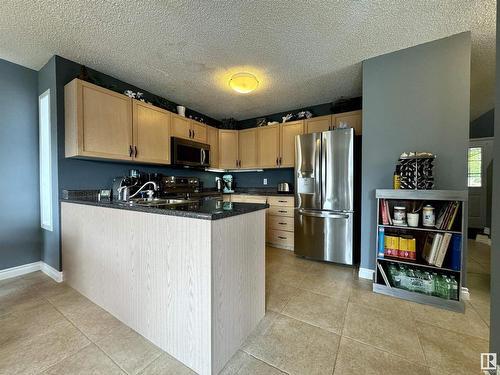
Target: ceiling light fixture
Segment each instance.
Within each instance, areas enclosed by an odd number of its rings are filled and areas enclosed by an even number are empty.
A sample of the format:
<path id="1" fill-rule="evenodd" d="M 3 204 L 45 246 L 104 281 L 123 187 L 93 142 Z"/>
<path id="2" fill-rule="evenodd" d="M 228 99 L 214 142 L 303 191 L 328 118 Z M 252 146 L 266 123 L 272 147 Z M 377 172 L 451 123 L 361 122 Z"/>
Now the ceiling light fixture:
<path id="1" fill-rule="evenodd" d="M 229 86 L 236 92 L 244 94 L 249 93 L 255 90 L 259 86 L 259 82 L 255 76 L 250 73 L 242 72 L 240 73 L 234 74 L 231 78 L 229 82 Z"/>

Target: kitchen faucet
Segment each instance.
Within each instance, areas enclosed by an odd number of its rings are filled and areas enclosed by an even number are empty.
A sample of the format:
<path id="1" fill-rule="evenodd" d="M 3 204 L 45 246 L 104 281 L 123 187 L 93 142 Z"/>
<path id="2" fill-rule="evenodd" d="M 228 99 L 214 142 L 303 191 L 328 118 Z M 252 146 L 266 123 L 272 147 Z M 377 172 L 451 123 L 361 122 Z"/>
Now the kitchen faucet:
<path id="1" fill-rule="evenodd" d="M 127 186 L 123 186 L 118 189 L 122 201 L 126 201 L 129 200 L 134 197 L 142 191 L 146 186 L 150 184 L 153 186 L 153 190 L 150 189 L 145 191 L 148 197 L 148 201 L 152 199 L 155 192 L 158 188 L 158 186 L 156 182 L 152 181 L 147 181 L 149 182 L 144 183 L 135 193 L 129 196 L 129 187 Z M 123 194 L 122 192 L 123 189 Z"/>

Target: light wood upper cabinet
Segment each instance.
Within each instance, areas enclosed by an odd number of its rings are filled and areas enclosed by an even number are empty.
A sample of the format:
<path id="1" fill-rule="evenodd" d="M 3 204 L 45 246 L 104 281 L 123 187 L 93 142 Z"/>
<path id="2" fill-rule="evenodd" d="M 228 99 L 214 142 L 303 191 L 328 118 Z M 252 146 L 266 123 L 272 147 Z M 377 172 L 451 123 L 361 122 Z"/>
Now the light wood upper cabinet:
<path id="1" fill-rule="evenodd" d="M 298 121 L 294 121 L 282 124 L 280 124 L 280 157 L 279 161 L 280 167 L 294 167 L 295 161 L 295 136 L 300 135 L 304 133 L 304 123 L 303 119 Z"/>
<path id="2" fill-rule="evenodd" d="M 258 135 L 257 128 L 252 128 L 250 129 L 240 130 L 238 135 L 239 139 L 238 142 L 239 168 L 254 168 L 258 166 Z"/>
<path id="3" fill-rule="evenodd" d="M 191 139 L 197 142 L 206 143 L 207 143 L 207 127 L 206 125 L 201 123 L 194 120 L 190 120 L 191 132 Z"/>
<path id="4" fill-rule="evenodd" d="M 339 127 L 341 123 L 347 124 L 347 127 L 352 127 L 356 135 L 362 135 L 362 112 L 360 109 L 359 111 L 355 111 L 338 114 L 334 115 L 335 127 Z"/>
<path id="5" fill-rule="evenodd" d="M 134 147 L 133 158 L 137 161 L 164 164 L 170 164 L 170 125 L 171 113 L 165 110 L 133 99 L 133 139 Z"/>
<path id="6" fill-rule="evenodd" d="M 171 116 L 171 136 L 174 137 L 186 139 L 191 139 L 191 127 L 189 119 L 179 115 L 172 113 Z"/>
<path id="7" fill-rule="evenodd" d="M 264 168 L 277 168 L 279 165 L 280 141 L 280 129 L 281 125 L 270 125 L 266 126 L 257 128 L 258 140 L 258 149 L 259 167 Z"/>
<path id="8" fill-rule="evenodd" d="M 207 143 L 207 130 L 206 125 L 179 115 L 177 114 L 172 114 L 172 123 L 171 127 L 172 129 L 171 136 L 174 137 L 181 138 L 203 143 Z"/>
<path id="9" fill-rule="evenodd" d="M 207 131 L 207 142 L 210 146 L 210 166 L 214 168 L 218 168 L 219 166 L 219 150 L 218 152 L 219 146 L 219 131 L 218 129 L 213 127 L 208 126 L 206 127 Z"/>
<path id="10" fill-rule="evenodd" d="M 334 129 L 333 128 L 332 119 L 332 115 L 325 115 L 327 116 L 322 116 L 310 118 L 305 120 L 305 127 L 304 132 L 307 133 L 322 132 L 330 130 Z"/>
<path id="11" fill-rule="evenodd" d="M 132 130 L 132 100 L 128 97 L 75 78 L 65 86 L 65 157 L 71 157 L 75 156 L 86 157 L 105 158 L 119 160 L 132 160 L 133 137 Z"/>
<path id="12" fill-rule="evenodd" d="M 238 137 L 239 135 L 237 130 L 227 130 L 219 129 L 219 168 L 224 169 L 233 169 L 238 168 Z"/>

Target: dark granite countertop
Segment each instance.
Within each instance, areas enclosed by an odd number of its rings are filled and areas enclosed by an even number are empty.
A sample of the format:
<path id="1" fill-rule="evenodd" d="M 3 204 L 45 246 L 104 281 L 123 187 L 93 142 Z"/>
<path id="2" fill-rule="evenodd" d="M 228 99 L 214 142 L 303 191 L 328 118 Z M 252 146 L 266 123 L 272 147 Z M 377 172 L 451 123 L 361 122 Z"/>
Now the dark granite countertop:
<path id="1" fill-rule="evenodd" d="M 236 188 L 234 193 L 227 193 L 230 194 L 237 194 L 252 195 L 273 196 L 294 196 L 294 192 L 286 193 L 278 193 L 276 188 L 262 188 L 259 187 L 255 188 Z"/>
<path id="2" fill-rule="evenodd" d="M 147 213 L 186 217 L 207 220 L 216 220 L 266 209 L 270 206 L 266 204 L 240 203 L 234 203 L 211 200 L 204 200 L 194 201 L 186 204 L 171 206 L 149 206 L 131 205 L 126 203 L 116 202 L 101 202 L 94 200 L 76 200 L 62 199 L 61 202 L 65 202 L 103 207 L 143 212 Z"/>

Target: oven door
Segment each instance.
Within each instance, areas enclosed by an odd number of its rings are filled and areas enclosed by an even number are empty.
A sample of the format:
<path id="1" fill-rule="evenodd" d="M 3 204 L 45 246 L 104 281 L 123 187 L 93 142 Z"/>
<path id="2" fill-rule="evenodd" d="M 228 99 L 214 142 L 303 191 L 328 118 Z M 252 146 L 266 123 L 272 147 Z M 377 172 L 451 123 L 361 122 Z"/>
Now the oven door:
<path id="1" fill-rule="evenodd" d="M 171 141 L 172 159 L 172 164 L 177 165 L 199 167 L 208 167 L 210 164 L 210 145 L 205 144 L 179 138 L 172 137 Z"/>

